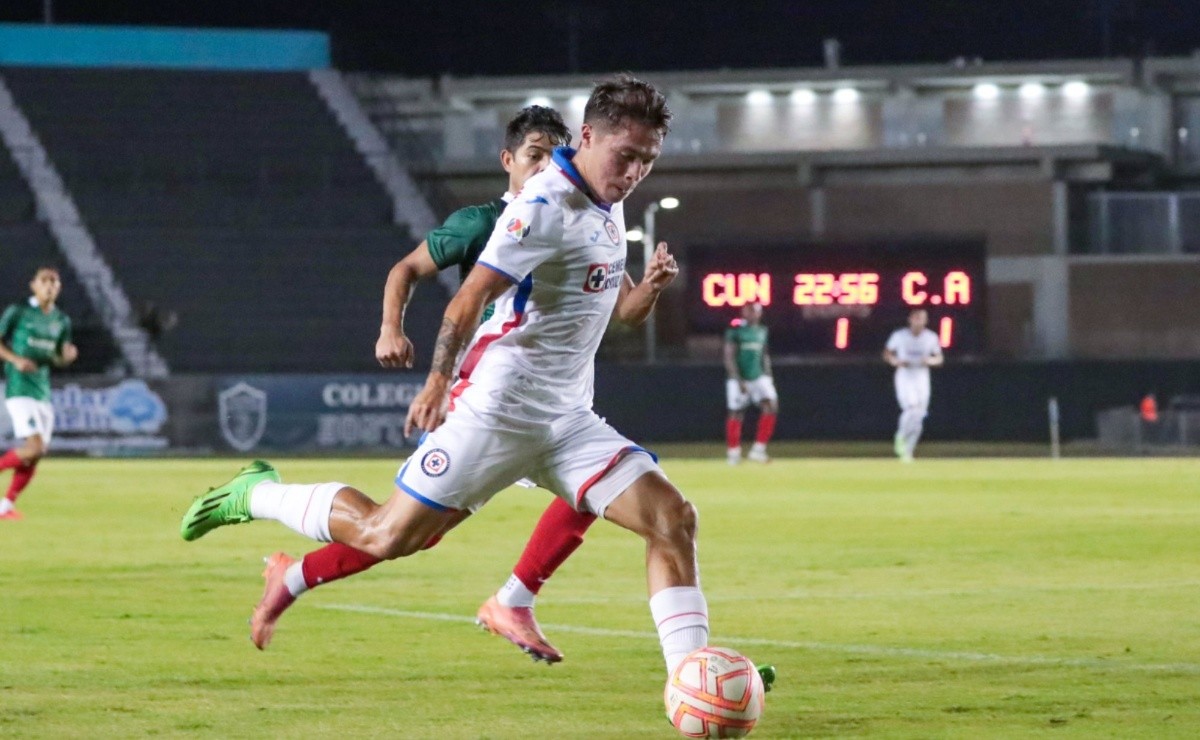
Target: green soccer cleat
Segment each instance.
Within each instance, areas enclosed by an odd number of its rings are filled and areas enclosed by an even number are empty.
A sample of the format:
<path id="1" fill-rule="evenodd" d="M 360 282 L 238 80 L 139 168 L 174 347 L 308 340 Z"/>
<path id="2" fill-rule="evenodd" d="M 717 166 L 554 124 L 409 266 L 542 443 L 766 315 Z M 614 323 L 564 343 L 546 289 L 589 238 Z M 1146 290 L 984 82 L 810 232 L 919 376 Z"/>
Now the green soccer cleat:
<path id="1" fill-rule="evenodd" d="M 199 538 L 219 526 L 250 521 L 249 494 L 255 485 L 264 481 L 280 482 L 280 476 L 273 466 L 263 460 L 256 460 L 243 468 L 227 483 L 211 490 L 194 501 L 182 519 L 180 532 L 184 540 L 191 541 Z"/>
<path id="2" fill-rule="evenodd" d="M 757 670 L 762 680 L 765 692 L 770 692 L 776 680 L 777 674 L 776 669 L 774 665 L 765 665 L 757 668 Z"/>

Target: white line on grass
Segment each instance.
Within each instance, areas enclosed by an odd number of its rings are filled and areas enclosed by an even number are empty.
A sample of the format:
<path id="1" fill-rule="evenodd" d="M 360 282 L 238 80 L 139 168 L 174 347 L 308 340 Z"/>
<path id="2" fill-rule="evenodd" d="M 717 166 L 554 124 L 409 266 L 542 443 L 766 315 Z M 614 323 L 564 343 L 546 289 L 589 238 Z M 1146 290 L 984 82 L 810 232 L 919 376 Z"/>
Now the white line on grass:
<path id="1" fill-rule="evenodd" d="M 941 660 L 1010 665 L 1073 667 L 1108 670 L 1200 674 L 1200 664 L 1188 663 L 1148 664 L 1088 658 L 1065 658 L 1039 655 L 1013 656 L 967 651 L 950 651 L 858 644 L 833 643 L 722 636 L 717 639 L 736 645 L 748 645 L 886 657 L 899 657 L 923 660 Z M 461 623 L 474 623 L 474 618 L 460 614 L 408 611 L 364 605 L 330 604 L 316 607 L 322 609 L 412 619 Z M 546 630 L 598 636 L 657 640 L 657 634 L 647 631 L 624 630 L 555 624 L 542 624 Z"/>
<path id="2" fill-rule="evenodd" d="M 1111 592 L 1186 589 L 1200 587 L 1200 581 L 1188 581 L 1111 584 L 1054 584 L 975 589 L 919 589 L 899 591 L 848 592 L 801 590 L 765 595 L 715 595 L 707 598 L 709 603 L 754 601 L 759 602 L 807 600 L 848 600 L 919 599 L 946 597 L 966 597 L 1009 596 L 1025 593 Z M 554 602 L 564 604 L 579 604 L 610 603 L 617 601 L 636 603 L 646 600 L 641 596 L 616 597 L 606 596 L 577 596 L 555 595 Z"/>

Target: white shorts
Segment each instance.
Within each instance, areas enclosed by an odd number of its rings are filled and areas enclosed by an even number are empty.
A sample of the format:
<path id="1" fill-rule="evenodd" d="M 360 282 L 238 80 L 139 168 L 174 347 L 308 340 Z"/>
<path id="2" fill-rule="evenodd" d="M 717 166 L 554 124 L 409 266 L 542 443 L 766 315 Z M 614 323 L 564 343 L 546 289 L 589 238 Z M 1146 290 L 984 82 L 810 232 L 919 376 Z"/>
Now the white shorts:
<path id="1" fill-rule="evenodd" d="M 624 437 L 590 410 L 573 413 L 550 423 L 522 426 L 498 424 L 494 417 L 481 416 L 460 400 L 441 427 L 428 434 L 400 469 L 395 480 L 398 487 L 421 502 L 440 510 L 478 510 L 495 494 L 524 477 L 567 501 L 573 508 L 602 517 L 607 506 L 646 472 L 661 471 L 653 455 Z"/>
<path id="2" fill-rule="evenodd" d="M 54 427 L 54 411 L 51 402 L 40 401 L 27 397 L 13 397 L 5 400 L 6 411 L 11 418 L 15 437 L 21 440 L 38 434 L 41 438 L 44 445 L 48 445 L 51 439 Z"/>
<path id="3" fill-rule="evenodd" d="M 902 371 L 895 373 L 894 382 L 897 400 L 901 410 L 915 409 L 927 413 L 931 393 L 930 376 L 929 372 L 919 373 L 907 373 Z"/>
<path id="4" fill-rule="evenodd" d="M 742 411 L 749 407 L 752 403 L 757 405 L 765 401 L 777 402 L 778 399 L 772 376 L 762 375 L 753 380 L 744 381 L 746 388 L 745 394 L 741 391 L 738 380 L 727 378 L 726 385 L 727 407 L 728 411 Z"/>

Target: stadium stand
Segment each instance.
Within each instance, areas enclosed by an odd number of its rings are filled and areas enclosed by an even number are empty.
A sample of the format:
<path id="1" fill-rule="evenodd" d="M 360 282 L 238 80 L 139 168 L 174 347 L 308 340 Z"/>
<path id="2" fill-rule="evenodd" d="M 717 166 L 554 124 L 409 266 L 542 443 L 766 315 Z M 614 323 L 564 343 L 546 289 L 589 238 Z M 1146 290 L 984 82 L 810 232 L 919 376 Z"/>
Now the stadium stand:
<path id="1" fill-rule="evenodd" d="M 9 68 L 4 77 L 58 167 L 88 227 L 136 306 L 151 304 L 179 315 L 178 325 L 157 344 L 175 372 L 308 371 L 372 370 L 382 285 L 389 268 L 414 242 L 405 228 L 392 223 L 393 205 L 303 74 L 145 70 Z M 445 293 L 427 285 L 410 310 L 417 341 L 430 348 Z"/>
<path id="2" fill-rule="evenodd" d="M 59 306 L 72 317 L 75 340 L 82 350 L 79 360 L 69 368 L 58 372 L 75 374 L 102 373 L 117 359 L 117 350 L 110 336 L 92 307 L 81 284 L 74 273 L 65 263 L 45 225 L 35 220 L 36 208 L 33 198 L 8 152 L 0 152 L 0 261 L 4 268 L 0 273 L 0 301 L 4 305 L 25 299 L 29 294 L 28 283 L 39 265 L 51 264 L 59 267 L 63 285 Z"/>

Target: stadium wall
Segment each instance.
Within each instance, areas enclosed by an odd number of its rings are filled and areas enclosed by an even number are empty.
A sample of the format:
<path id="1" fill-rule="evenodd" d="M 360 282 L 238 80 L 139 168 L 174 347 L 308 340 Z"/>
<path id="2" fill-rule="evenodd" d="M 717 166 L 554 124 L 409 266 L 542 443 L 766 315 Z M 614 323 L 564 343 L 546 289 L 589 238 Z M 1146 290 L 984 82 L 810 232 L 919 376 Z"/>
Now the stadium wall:
<path id="1" fill-rule="evenodd" d="M 330 454 L 371 452 L 402 457 L 415 441 L 401 434 L 408 405 L 420 388 L 425 374 L 409 371 L 352 375 L 190 375 L 155 381 L 72 376 L 55 384 L 54 402 L 58 419 L 54 446 L 59 450 L 102 455 L 207 453 L 250 454 L 272 451 Z M 1035 442 L 1048 440 L 1047 400 L 1059 399 L 1063 440 L 1096 438 L 1096 412 L 1115 407 L 1133 407 L 1144 394 L 1154 391 L 1164 404 L 1174 395 L 1200 393 L 1200 361 L 955 364 L 936 371 L 925 439 L 955 441 Z M 596 410 L 618 429 L 647 444 L 682 441 L 719 441 L 723 436 L 724 372 L 720 366 L 599 364 L 596 376 Z M 780 396 L 778 439 L 809 440 L 889 440 L 897 417 L 890 369 L 880 363 L 779 365 L 774 375 Z M 11 426 L 0 408 L 0 439 L 11 435 Z"/>
<path id="2" fill-rule="evenodd" d="M 330 67 L 329 35 L 323 32 L 231 29 L 202 29 L 0 23 L 0 65 L 64 67 L 112 67 L 275 71 L 320 69 Z"/>

